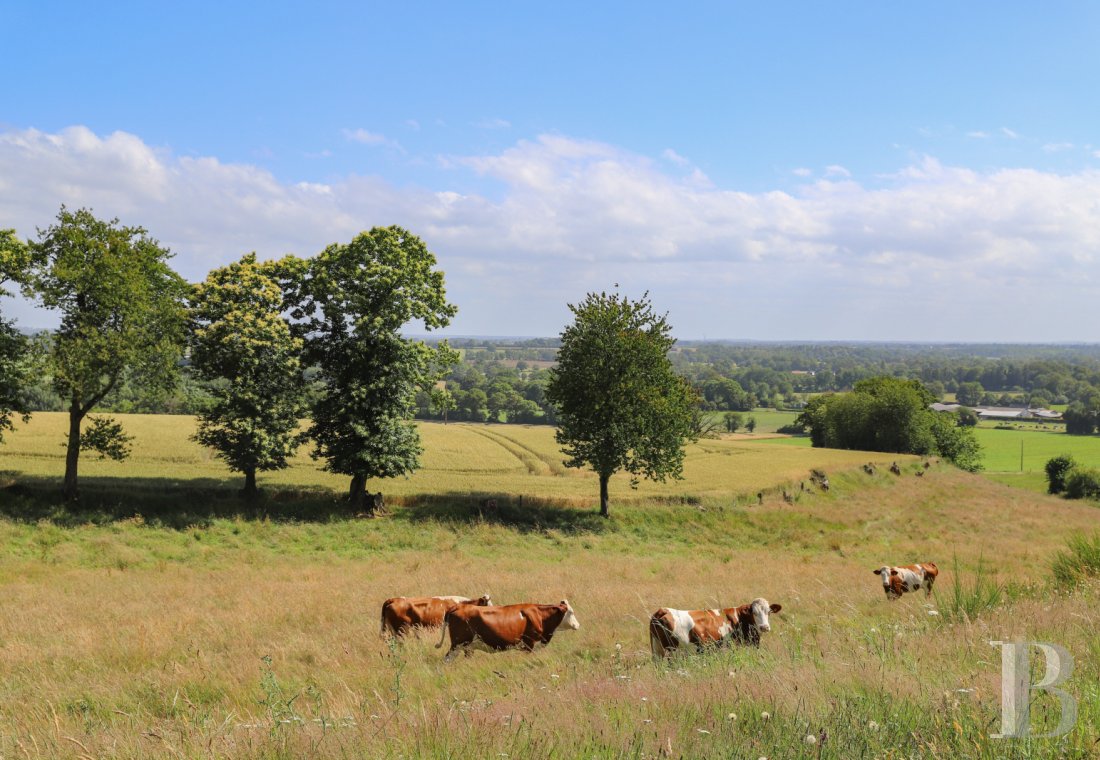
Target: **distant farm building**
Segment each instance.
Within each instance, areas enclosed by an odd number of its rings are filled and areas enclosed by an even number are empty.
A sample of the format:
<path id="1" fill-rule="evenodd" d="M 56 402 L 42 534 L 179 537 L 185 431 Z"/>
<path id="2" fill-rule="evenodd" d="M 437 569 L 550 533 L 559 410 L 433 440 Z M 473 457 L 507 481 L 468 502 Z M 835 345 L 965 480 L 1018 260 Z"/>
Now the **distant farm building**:
<path id="1" fill-rule="evenodd" d="M 985 406 L 970 407 L 977 415 L 979 419 L 998 420 L 1029 420 L 1052 421 L 1061 420 L 1062 416 L 1060 412 L 1042 408 L 1002 407 Z M 931 407 L 934 411 L 949 412 L 956 412 L 963 406 L 956 403 L 932 403 Z"/>

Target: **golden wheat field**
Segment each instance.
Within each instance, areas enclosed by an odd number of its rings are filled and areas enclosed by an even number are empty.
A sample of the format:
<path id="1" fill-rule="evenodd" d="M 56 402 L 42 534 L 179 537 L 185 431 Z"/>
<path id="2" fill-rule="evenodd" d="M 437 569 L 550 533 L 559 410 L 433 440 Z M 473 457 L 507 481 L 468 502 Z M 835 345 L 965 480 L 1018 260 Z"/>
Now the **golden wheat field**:
<path id="1" fill-rule="evenodd" d="M 1050 561 L 1070 537 L 1091 534 L 1100 524 L 1096 507 L 1006 487 L 947 467 L 904 460 L 901 476 L 861 471 L 868 454 L 709 441 L 690 450 L 684 480 L 667 486 L 614 484 L 611 519 L 594 516 L 591 478 L 560 470 L 550 430 L 499 426 L 422 425 L 425 468 L 410 479 L 380 486 L 397 497 L 386 516 L 367 520 L 329 510 L 310 520 L 248 510 L 170 521 L 164 511 L 222 489 L 233 496 L 223 468 L 187 441 L 186 419 L 126 418 L 139 443 L 132 464 L 85 463 L 99 505 L 85 511 L 50 504 L 44 478 L 57 472 L 61 448 L 45 414 L 3 444 L 0 536 L 0 758 L 538 757 L 911 758 L 1094 757 L 1100 731 L 1100 588 L 1061 589 L 1052 583 Z M 489 591 L 497 602 L 571 600 L 582 626 L 535 652 L 477 653 L 444 666 L 437 631 L 397 642 L 379 637 L 379 606 L 386 597 L 405 594 L 478 594 Z M 991 639 L 1059 642 L 1077 658 L 1068 689 L 1080 704 L 1077 728 L 1059 739 L 998 740 L 1000 655 Z M 760 596 L 782 605 L 760 649 L 730 648 L 653 662 L 645 622 L 658 606 L 693 608 L 740 604 Z M 942 569 L 933 598 L 912 594 L 888 603 L 873 567 L 934 560 Z M 302 457 L 292 470 L 264 480 L 269 487 L 343 487 Z M 787 504 L 776 489 L 804 477 L 812 466 L 829 472 L 830 492 L 796 490 Z M 1032 718 L 1036 732 L 1057 722 L 1058 702 L 1037 695 Z M 500 509 L 483 512 L 472 494 L 499 494 Z M 973 591 L 979 581 L 1000 592 L 975 604 Z M 762 506 L 737 493 L 769 489 Z"/>
<path id="2" fill-rule="evenodd" d="M 370 483 L 369 488 L 397 497 L 430 494 L 504 494 L 567 500 L 598 500 L 598 480 L 591 472 L 565 468 L 551 426 L 420 423 L 423 449 L 422 468 L 410 477 Z M 811 468 L 851 467 L 867 461 L 884 462 L 907 459 L 893 455 L 832 450 L 814 451 L 735 440 L 706 440 L 688 447 L 683 480 L 660 483 L 642 481 L 634 491 L 623 473 L 613 479 L 612 498 L 617 500 L 680 495 L 730 495 L 752 492 L 807 477 Z M 165 486 L 230 481 L 236 477 L 208 450 L 189 440 L 195 429 L 194 417 L 159 415 L 114 415 L 134 438 L 132 458 L 122 463 L 82 456 L 80 473 L 87 480 L 122 478 L 126 480 L 164 481 Z M 0 470 L 27 476 L 60 477 L 64 470 L 62 445 L 67 429 L 67 415 L 60 413 L 36 413 L 28 425 L 20 425 L 0 451 Z M 302 447 L 288 470 L 259 474 L 261 486 L 345 489 L 347 478 L 326 472 L 309 455 L 309 447 Z"/>

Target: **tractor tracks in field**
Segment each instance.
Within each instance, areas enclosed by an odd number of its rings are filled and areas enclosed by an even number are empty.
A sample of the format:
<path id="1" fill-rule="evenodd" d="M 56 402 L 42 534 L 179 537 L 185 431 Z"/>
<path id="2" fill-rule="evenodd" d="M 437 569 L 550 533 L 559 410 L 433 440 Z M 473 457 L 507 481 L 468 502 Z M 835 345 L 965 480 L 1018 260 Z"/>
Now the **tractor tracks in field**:
<path id="1" fill-rule="evenodd" d="M 556 461 L 551 457 L 544 456 L 534 449 L 516 440 L 492 430 L 470 427 L 471 431 L 499 445 L 522 462 L 530 474 L 560 476 L 565 474 L 564 464 L 560 461 Z"/>

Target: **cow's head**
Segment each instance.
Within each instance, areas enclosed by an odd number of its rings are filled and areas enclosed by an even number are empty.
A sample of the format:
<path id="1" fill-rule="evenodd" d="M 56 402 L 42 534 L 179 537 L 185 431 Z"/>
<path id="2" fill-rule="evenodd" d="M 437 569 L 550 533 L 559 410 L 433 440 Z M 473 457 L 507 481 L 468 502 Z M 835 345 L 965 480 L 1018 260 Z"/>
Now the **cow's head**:
<path id="1" fill-rule="evenodd" d="M 766 632 L 770 631 L 770 613 L 778 613 L 783 607 L 778 604 L 770 604 L 765 598 L 756 598 L 750 605 L 750 609 L 753 625 L 762 632 Z"/>
<path id="2" fill-rule="evenodd" d="M 565 610 L 565 615 L 562 620 L 561 626 L 571 630 L 578 630 L 581 626 L 570 603 L 566 600 L 562 600 L 558 605 Z"/>
<path id="3" fill-rule="evenodd" d="M 891 577 L 898 575 L 897 570 L 887 566 L 883 566 L 883 567 L 873 570 L 873 573 L 881 576 L 882 583 L 885 588 L 890 586 Z"/>
<path id="4" fill-rule="evenodd" d="M 474 601 L 475 606 L 493 606 L 490 594 L 486 593 Z"/>

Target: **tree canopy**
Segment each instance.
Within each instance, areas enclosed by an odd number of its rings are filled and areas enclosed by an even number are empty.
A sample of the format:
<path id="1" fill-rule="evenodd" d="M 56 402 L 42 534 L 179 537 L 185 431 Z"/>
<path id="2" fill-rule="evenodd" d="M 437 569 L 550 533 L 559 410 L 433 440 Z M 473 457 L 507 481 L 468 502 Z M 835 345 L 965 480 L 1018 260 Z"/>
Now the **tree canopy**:
<path id="1" fill-rule="evenodd" d="M 608 481 L 613 474 L 623 469 L 632 476 L 632 486 L 642 477 L 661 481 L 682 476 L 685 440 L 691 439 L 697 396 L 689 383 L 674 371 L 667 354 L 675 343 L 666 315 L 656 315 L 646 293 L 636 302 L 617 294 L 591 293 L 578 305 L 569 305 L 575 321 L 562 332 L 557 365 L 552 371 L 545 395 L 557 406 L 559 425 L 556 437 L 567 457 L 566 466 L 578 468 L 591 467 L 600 478 L 600 515 L 609 515 Z"/>
<path id="2" fill-rule="evenodd" d="M 29 407 L 25 392 L 25 388 L 30 379 L 28 339 L 15 328 L 14 324 L 0 315 L 0 443 L 5 431 L 13 428 L 12 418 L 18 416 L 26 420 L 29 416 Z M 27 246 L 17 238 L 14 230 L 0 230 L 0 296 L 10 295 L 4 286 L 9 281 L 19 283 L 25 278 L 29 260 L 29 252 Z"/>
<path id="3" fill-rule="evenodd" d="M 102 221 L 85 208 L 72 213 L 62 206 L 53 225 L 39 232 L 38 240 L 31 243 L 23 290 L 43 307 L 60 313 L 61 323 L 48 345 L 48 370 L 57 393 L 66 400 L 70 414 L 64 489 L 67 498 L 77 497 L 78 458 L 81 447 L 81 422 L 90 411 L 124 380 L 155 391 L 170 388 L 175 381 L 185 335 L 187 283 L 167 265 L 171 254 L 140 227 L 122 227 L 117 219 Z M 113 428 L 99 425 L 96 436 L 84 439 L 86 449 L 122 451 L 103 436 Z"/>
<path id="4" fill-rule="evenodd" d="M 233 471 L 245 474 L 244 496 L 251 497 L 257 494 L 256 473 L 286 468 L 300 441 L 297 431 L 300 417 L 305 413 L 303 373 L 300 358 L 304 340 L 293 335 L 286 319 L 282 316 L 283 292 L 267 267 L 257 262 L 255 254 L 248 254 L 236 263 L 211 271 L 204 282 L 196 287 L 192 296 L 191 367 L 197 377 L 205 382 L 214 402 L 200 414 L 195 440 L 214 449 Z"/>
<path id="5" fill-rule="evenodd" d="M 446 326 L 457 310 L 446 301 L 443 273 L 435 269 L 436 259 L 419 238 L 400 227 L 392 226 L 361 233 L 348 244 L 333 244 L 309 261 L 287 257 L 278 266 L 298 333 L 305 337 L 305 356 L 316 369 L 320 391 L 311 411 L 312 423 L 308 432 L 315 445 L 313 457 L 324 460 L 327 470 L 352 477 L 349 493 L 353 506 L 364 506 L 367 479 L 405 476 L 419 467 L 420 441 L 416 428 L 409 422 L 416 391 L 430 387 L 449 367 L 455 356 L 445 342 L 434 348 L 422 342 L 403 338 L 399 330 L 410 321 L 419 321 L 429 330 Z"/>
<path id="6" fill-rule="evenodd" d="M 816 447 L 822 447 L 925 455 L 938 454 L 964 469 L 975 470 L 980 468 L 980 448 L 971 428 L 957 426 L 955 415 L 934 412 L 928 406 L 936 399 L 919 381 L 882 376 L 857 382 L 851 392 L 846 394 L 827 394 L 811 399 L 796 421 L 810 429 L 811 442 Z"/>

